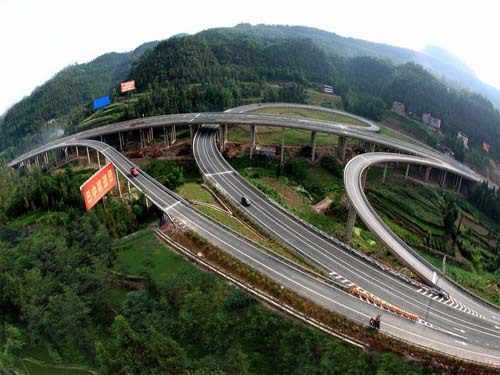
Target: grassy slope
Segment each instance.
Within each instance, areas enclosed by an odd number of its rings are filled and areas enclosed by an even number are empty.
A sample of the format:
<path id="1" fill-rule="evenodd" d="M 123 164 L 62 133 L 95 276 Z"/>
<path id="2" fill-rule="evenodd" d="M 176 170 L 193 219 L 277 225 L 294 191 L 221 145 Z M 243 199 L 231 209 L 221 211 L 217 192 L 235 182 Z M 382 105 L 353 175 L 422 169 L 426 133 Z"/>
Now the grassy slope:
<path id="1" fill-rule="evenodd" d="M 409 181 L 405 182 L 402 176 L 393 176 L 389 174 L 385 185 L 380 185 L 380 171 L 374 170 L 369 173 L 367 187 L 370 196 L 381 198 L 382 204 L 378 205 L 380 215 L 396 234 L 400 236 L 412 246 L 425 244 L 425 238 L 403 222 L 397 222 L 393 219 L 394 215 L 411 223 L 425 233 L 430 232 L 434 241 L 441 241 L 444 245 L 449 246 L 449 240 L 446 236 L 441 221 L 443 205 L 442 200 L 431 204 L 429 192 L 434 190 Z M 323 187 L 327 196 L 345 195 L 341 180 L 319 165 L 308 166 L 308 171 L 304 181 L 298 181 L 285 177 L 275 178 L 273 166 L 258 165 L 246 158 L 232 158 L 231 162 L 236 169 L 272 197 L 277 195 L 285 205 L 307 221 L 326 232 L 341 238 L 345 230 L 345 208 L 339 205 L 339 200 L 334 200 L 330 214 L 318 214 L 311 209 L 310 195 L 301 184 L 316 184 Z M 457 249 L 456 257 L 464 261 L 467 268 L 448 262 L 448 274 L 452 279 L 493 302 L 500 303 L 500 298 L 496 284 L 498 278 L 495 274 L 484 270 L 485 252 L 490 254 L 493 250 L 477 239 L 482 236 L 472 229 L 463 226 L 459 238 L 473 242 L 475 247 L 471 249 L 473 261 L 465 259 Z M 358 221 L 359 226 L 355 229 L 351 245 L 368 253 L 375 253 L 378 246 L 373 235 Z M 458 198 L 459 205 L 465 207 L 464 214 L 487 228 L 492 223 L 462 198 Z M 434 263 L 437 267 L 441 267 L 441 259 L 417 247 L 417 250 Z M 385 251 L 381 259 L 400 267 L 395 258 Z M 290 201 L 289 189 L 297 195 Z M 390 199 L 384 198 L 384 193 L 391 192 Z M 441 197 L 439 191 L 437 197 Z"/>
<path id="2" fill-rule="evenodd" d="M 142 270 L 160 281 L 172 280 L 181 273 L 195 275 L 201 272 L 179 255 L 171 251 L 158 241 L 149 228 L 115 242 L 115 248 L 119 251 L 118 258 L 125 273 L 136 274 Z M 321 340 L 323 351 L 326 344 L 332 357 L 340 350 L 335 347 L 340 344 L 344 348 L 343 358 L 357 358 L 349 363 L 339 362 L 339 366 L 346 371 L 350 369 L 357 374 L 359 362 L 369 358 L 374 367 L 392 369 L 398 369 L 407 373 L 422 373 L 422 368 L 412 364 L 403 359 L 388 353 L 381 354 L 373 352 L 365 353 L 339 343 L 338 341 L 322 334 L 307 326 L 293 322 L 287 323 L 288 319 L 281 315 L 263 308 L 259 305 L 250 304 L 239 309 L 236 313 L 239 318 L 246 315 L 253 316 L 265 316 L 268 323 L 275 327 L 280 327 L 284 324 L 290 324 L 293 331 L 298 330 L 299 337 L 306 337 L 310 340 Z M 251 341 L 247 338 L 241 338 L 237 344 L 244 348 L 249 368 L 249 374 L 269 373 L 269 366 L 276 366 L 271 358 L 274 353 L 266 348 L 270 342 L 274 342 L 278 345 L 289 345 L 286 341 L 282 344 L 283 336 L 273 331 L 266 331 L 266 327 L 262 327 L 266 335 L 259 335 Z M 220 286 L 222 293 L 235 296 L 244 294 L 225 283 Z M 255 330 L 254 323 L 237 318 L 240 324 L 248 327 L 241 327 L 245 332 Z M 143 262 L 147 260 L 150 265 L 141 269 L 137 267 L 137 262 Z M 292 358 L 280 358 L 279 363 L 294 363 Z M 192 350 L 199 354 L 196 347 L 191 347 L 189 357 L 193 355 Z M 212 278 L 210 283 L 220 283 L 218 278 Z M 302 355 L 300 345 L 296 351 L 295 355 Z M 381 363 L 382 357 L 389 363 L 385 364 Z M 159 273 L 160 264 L 164 270 Z M 213 314 L 220 314 L 220 311 L 213 311 Z M 264 343 L 260 342 L 264 336 Z"/>
<path id="3" fill-rule="evenodd" d="M 119 255 L 113 268 L 117 271 L 133 275 L 140 275 L 148 272 L 155 281 L 160 281 L 166 275 L 175 272 L 187 272 L 192 270 L 192 266 L 179 255 L 165 250 L 165 246 L 155 237 L 151 229 L 148 228 L 123 238 L 115 241 L 113 246 Z"/>

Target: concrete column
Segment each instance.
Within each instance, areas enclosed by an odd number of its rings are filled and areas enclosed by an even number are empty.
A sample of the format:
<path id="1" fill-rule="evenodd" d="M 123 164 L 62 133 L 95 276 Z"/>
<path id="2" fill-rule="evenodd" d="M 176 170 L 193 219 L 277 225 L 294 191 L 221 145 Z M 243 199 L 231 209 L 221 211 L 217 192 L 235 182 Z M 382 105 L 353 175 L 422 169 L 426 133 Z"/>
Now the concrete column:
<path id="1" fill-rule="evenodd" d="M 129 180 L 127 178 L 128 197 L 130 201 L 131 198 L 131 189 Z"/>
<path id="2" fill-rule="evenodd" d="M 382 242 L 379 241 L 376 255 L 375 256 L 376 259 L 379 259 L 382 254 L 383 246 Z"/>
<path id="3" fill-rule="evenodd" d="M 428 182 L 429 180 L 431 169 L 432 169 L 431 166 L 427 166 L 426 168 L 425 175 L 425 181 Z"/>
<path id="4" fill-rule="evenodd" d="M 344 239 L 347 244 L 349 243 L 352 237 L 352 234 L 357 215 L 355 210 L 351 204 L 349 202 L 349 209 L 345 235 Z"/>
<path id="5" fill-rule="evenodd" d="M 223 138 L 224 146 L 225 148 L 225 144 L 228 140 L 228 128 L 227 124 L 224 124 L 223 127 Z"/>
<path id="6" fill-rule="evenodd" d="M 88 161 L 88 165 L 92 164 L 91 163 L 90 160 L 89 148 L 87 146 L 86 149 L 87 157 Z"/>
<path id="7" fill-rule="evenodd" d="M 66 146 L 64 149 L 65 159 L 65 161 L 68 161 L 68 150 Z"/>
<path id="8" fill-rule="evenodd" d="M 38 154 L 35 158 L 35 163 L 38 168 L 39 166 L 39 159 Z"/>
<path id="9" fill-rule="evenodd" d="M 119 173 L 118 169 L 115 168 L 115 172 L 117 183 L 118 190 L 119 194 L 119 197 L 122 198 L 121 188 L 120 183 L 119 177 Z"/>
<path id="10" fill-rule="evenodd" d="M 176 129 L 175 125 L 172 125 L 171 130 L 171 144 L 175 143 L 176 141 Z"/>
<path id="11" fill-rule="evenodd" d="M 442 271 L 443 275 L 446 275 L 446 264 L 447 256 L 445 255 L 443 256 L 442 265 Z"/>
<path id="12" fill-rule="evenodd" d="M 143 130 L 141 129 L 139 129 L 140 135 L 140 147 L 141 149 L 144 148 L 143 139 Z"/>
<path id="13" fill-rule="evenodd" d="M 443 175 L 442 182 L 441 186 L 444 188 L 446 184 L 447 171 L 444 171 Z"/>
<path id="14" fill-rule="evenodd" d="M 255 125 L 251 125 L 250 130 L 250 159 L 252 159 L 253 152 L 255 145 L 256 132 L 256 128 Z"/>
<path id="15" fill-rule="evenodd" d="M 99 153 L 100 152 L 96 151 L 97 155 L 98 165 L 99 169 L 101 168 L 100 157 Z"/>
<path id="16" fill-rule="evenodd" d="M 459 194 L 461 190 L 462 180 L 462 176 L 459 177 L 458 189 L 457 187 L 457 191 Z"/>
<path id="17" fill-rule="evenodd" d="M 347 140 L 345 136 L 339 136 L 338 144 L 337 149 L 337 157 L 339 160 L 343 162 L 345 159 L 346 148 Z"/>
<path id="18" fill-rule="evenodd" d="M 163 127 L 163 134 L 164 148 L 167 148 L 168 144 L 167 139 L 166 127 L 164 125 Z"/>
<path id="19" fill-rule="evenodd" d="M 123 151 L 123 147 L 122 134 L 121 132 L 118 133 L 119 137 L 119 143 L 120 151 Z"/>
<path id="20" fill-rule="evenodd" d="M 193 125 L 189 125 L 190 136 L 190 140 L 191 144 L 193 144 L 194 136 L 194 132 Z"/>
<path id="21" fill-rule="evenodd" d="M 145 198 L 145 202 L 146 208 L 149 208 L 149 201 L 146 195 Z"/>
<path id="22" fill-rule="evenodd" d="M 76 154 L 78 160 L 79 158 L 79 150 L 77 145 L 75 148 L 76 150 Z"/>
<path id="23" fill-rule="evenodd" d="M 312 131 L 311 134 L 311 139 L 310 143 L 311 147 L 311 160 L 314 164 L 315 158 L 315 153 L 317 137 L 317 133 L 316 131 Z"/>
<path id="24" fill-rule="evenodd" d="M 366 170 L 362 173 L 361 178 L 361 184 L 363 191 L 365 188 L 366 182 L 368 171 L 369 170 Z"/>
<path id="25" fill-rule="evenodd" d="M 385 183 L 386 176 L 387 172 L 388 163 L 386 161 L 384 168 L 382 179 L 382 184 Z"/>
<path id="26" fill-rule="evenodd" d="M 405 180 L 409 179 L 408 178 L 410 168 L 410 164 L 408 162 L 405 175 Z"/>
<path id="27" fill-rule="evenodd" d="M 219 144 L 220 152 L 223 152 L 225 149 L 224 132 L 224 130 L 223 125 L 219 125 L 218 134 L 219 140 Z"/>
<path id="28" fill-rule="evenodd" d="M 285 132 L 286 128 L 284 126 L 282 129 L 281 150 L 280 157 L 280 163 L 282 166 L 284 162 L 285 144 Z"/>
<path id="29" fill-rule="evenodd" d="M 372 144 L 371 149 L 370 151 L 373 152 L 375 152 L 376 148 L 376 144 Z"/>

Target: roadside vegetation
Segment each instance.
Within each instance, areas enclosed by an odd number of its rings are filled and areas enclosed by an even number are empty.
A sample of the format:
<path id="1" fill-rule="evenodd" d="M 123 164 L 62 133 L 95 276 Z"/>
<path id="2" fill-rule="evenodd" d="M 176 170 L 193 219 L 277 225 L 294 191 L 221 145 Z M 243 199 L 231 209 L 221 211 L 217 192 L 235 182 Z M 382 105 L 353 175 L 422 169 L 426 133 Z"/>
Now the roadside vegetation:
<path id="1" fill-rule="evenodd" d="M 5 171 L 6 181 L 0 188 L 2 221 L 0 230 L 0 373 L 38 374 L 151 373 L 192 374 L 301 373 L 394 373 L 423 374 L 429 371 L 394 354 L 361 351 L 265 308 L 255 300 L 218 277 L 201 271 L 163 245 L 147 226 L 150 215 L 136 212 L 141 201 L 123 202 L 108 198 L 105 209 L 99 205 L 88 213 L 84 213 L 78 185 L 92 173 L 89 169 L 76 174 L 67 168 L 61 173 L 46 176 L 36 171 L 25 175 L 14 171 Z M 37 201 L 35 193 L 42 186 L 47 196 Z M 130 214 L 112 216 L 116 205 Z"/>
<path id="2" fill-rule="evenodd" d="M 365 191 L 371 203 L 391 229 L 436 266 L 441 269 L 443 255 L 447 255 L 447 275 L 475 293 L 495 303 L 500 304 L 500 260 L 499 241 L 500 225 L 471 202 L 453 193 L 444 192 L 433 186 L 425 186 L 418 182 L 404 181 L 404 171 L 389 172 L 385 184 L 381 184 L 381 172 L 375 168 L 369 172 Z M 308 160 L 299 158 L 287 160 L 280 172 L 277 161 L 264 157 L 255 157 L 251 160 L 246 156 L 230 158 L 230 163 L 248 180 L 273 199 L 320 229 L 339 238 L 344 237 L 347 209 L 342 167 L 331 158 L 324 158 L 312 166 Z M 378 242 L 359 219 L 350 245 L 374 256 L 378 253 Z M 403 271 L 409 273 L 384 249 L 380 259 Z M 318 203 L 327 200 L 321 213 L 316 210 Z"/>

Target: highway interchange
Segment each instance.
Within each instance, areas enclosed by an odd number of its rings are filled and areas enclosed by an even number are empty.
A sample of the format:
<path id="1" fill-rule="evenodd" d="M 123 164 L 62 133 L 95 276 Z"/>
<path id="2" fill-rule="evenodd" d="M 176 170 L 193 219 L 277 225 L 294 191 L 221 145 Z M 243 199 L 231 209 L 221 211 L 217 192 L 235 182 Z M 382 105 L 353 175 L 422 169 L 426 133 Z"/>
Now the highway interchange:
<path id="1" fill-rule="evenodd" d="M 443 277 L 438 277 L 437 286 L 449 292 L 451 299 L 436 295 L 431 289 L 389 272 L 343 244 L 307 224 L 263 195 L 234 171 L 221 154 L 215 142 L 218 124 L 263 125 L 294 128 L 338 134 L 389 147 L 409 155 L 390 153 L 367 153 L 354 158 L 347 164 L 344 177 L 349 198 L 362 219 L 386 245 L 427 280 L 435 279 L 440 273 L 432 268 L 390 231 L 370 206 L 363 192 L 361 178 L 363 171 L 372 165 L 393 161 L 433 166 L 478 182 L 482 178 L 463 165 L 425 146 L 412 144 L 370 132 L 374 129 L 293 117 L 243 113 L 259 106 L 252 106 L 225 113 L 204 113 L 162 116 L 135 120 L 109 125 L 83 132 L 52 142 L 15 159 L 9 165 L 13 166 L 51 150 L 76 146 L 93 148 L 110 160 L 120 172 L 158 207 L 175 219 L 207 240 L 287 288 L 331 310 L 365 325 L 371 316 L 382 311 L 381 331 L 414 343 L 469 360 L 500 365 L 500 310 L 479 300 Z M 317 276 L 209 219 L 194 209 L 185 201 L 142 172 L 134 179 L 129 172 L 133 164 L 114 148 L 104 143 L 89 139 L 134 129 L 175 125 L 201 125 L 193 140 L 193 152 L 202 174 L 237 205 L 243 194 L 253 201 L 250 207 L 239 207 L 272 236 L 314 264 L 332 279 L 339 287 L 318 280 Z M 357 287 L 420 317 L 416 322 L 378 308 L 346 292 L 347 287 Z"/>

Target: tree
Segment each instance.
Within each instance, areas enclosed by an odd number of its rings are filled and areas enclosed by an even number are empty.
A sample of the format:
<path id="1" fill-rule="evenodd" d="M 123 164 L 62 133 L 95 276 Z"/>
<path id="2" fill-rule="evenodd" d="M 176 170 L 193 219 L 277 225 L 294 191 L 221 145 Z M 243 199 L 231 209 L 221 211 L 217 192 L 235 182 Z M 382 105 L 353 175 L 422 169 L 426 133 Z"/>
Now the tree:
<path id="1" fill-rule="evenodd" d="M 452 249 L 455 243 L 458 234 L 455 224 L 457 220 L 459 213 L 458 207 L 454 198 L 450 195 L 446 195 L 445 198 L 447 200 L 447 204 L 444 212 L 443 225 L 445 231 L 450 237 L 452 241 Z"/>

